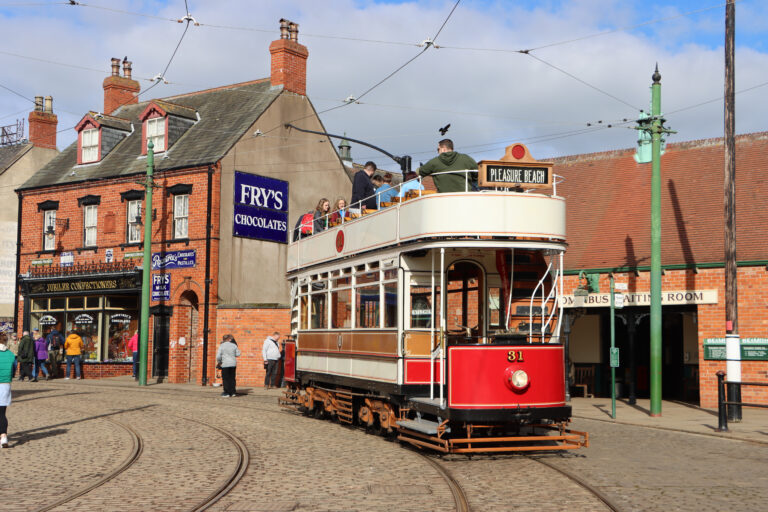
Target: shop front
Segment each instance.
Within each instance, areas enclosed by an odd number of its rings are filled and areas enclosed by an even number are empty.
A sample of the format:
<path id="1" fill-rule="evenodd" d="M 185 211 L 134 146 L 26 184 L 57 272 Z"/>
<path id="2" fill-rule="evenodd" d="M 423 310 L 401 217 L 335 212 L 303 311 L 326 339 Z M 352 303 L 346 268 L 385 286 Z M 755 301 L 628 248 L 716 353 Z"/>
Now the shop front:
<path id="1" fill-rule="evenodd" d="M 131 373 L 132 353 L 127 349 L 128 341 L 139 328 L 141 272 L 132 267 L 112 268 L 77 269 L 64 273 L 45 275 L 45 272 L 36 272 L 20 280 L 24 302 L 23 321 L 24 329 L 30 331 L 37 329 L 45 336 L 55 328 L 65 336 L 74 332 L 81 336 L 84 345 L 82 359 L 84 368 L 83 375 L 87 378 L 98 378 L 116 375 L 125 375 Z"/>

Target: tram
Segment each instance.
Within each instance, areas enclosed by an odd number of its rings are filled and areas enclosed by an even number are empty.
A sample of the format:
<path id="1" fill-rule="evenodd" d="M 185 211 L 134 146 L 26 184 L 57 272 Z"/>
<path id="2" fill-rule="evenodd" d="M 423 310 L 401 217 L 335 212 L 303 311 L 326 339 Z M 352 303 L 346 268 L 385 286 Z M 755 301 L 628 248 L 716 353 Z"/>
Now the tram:
<path id="1" fill-rule="evenodd" d="M 572 408 L 566 404 L 564 350 L 560 337 L 563 254 L 566 249 L 564 198 L 556 196 L 556 183 L 549 167 L 548 183 L 531 186 L 520 182 L 488 185 L 489 165 L 480 162 L 480 171 L 463 171 L 467 185 L 465 192 L 439 193 L 429 190 L 411 190 L 402 198 L 364 215 L 348 215 L 321 232 L 294 240 L 288 247 L 287 275 L 292 291 L 292 339 L 285 344 L 286 392 L 280 403 L 320 417 L 326 416 L 396 436 L 402 442 L 446 453 L 497 452 L 525 450 L 562 450 L 588 446 L 588 434 L 568 429 Z M 536 162 L 521 144 L 510 146 L 501 165 L 531 167 Z M 480 172 L 481 190 L 471 191 L 469 174 Z"/>

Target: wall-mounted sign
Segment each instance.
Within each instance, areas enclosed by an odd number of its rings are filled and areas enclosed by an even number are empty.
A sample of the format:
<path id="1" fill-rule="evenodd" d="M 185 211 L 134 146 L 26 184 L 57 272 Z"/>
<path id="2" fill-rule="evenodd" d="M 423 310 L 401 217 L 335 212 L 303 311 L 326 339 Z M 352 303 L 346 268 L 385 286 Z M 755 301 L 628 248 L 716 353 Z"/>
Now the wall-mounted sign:
<path id="1" fill-rule="evenodd" d="M 152 292 L 151 297 L 153 301 L 170 300 L 171 280 L 171 274 L 154 274 L 152 277 Z"/>
<path id="2" fill-rule="evenodd" d="M 504 155 L 499 161 L 484 160 L 478 163 L 478 180 L 480 186 L 488 186 L 518 188 L 538 188 L 551 187 L 553 182 L 553 164 L 549 162 L 539 162 L 533 158 L 525 145 L 521 144 L 514 144 L 507 147 Z"/>
<path id="3" fill-rule="evenodd" d="M 74 322 L 75 324 L 82 325 L 93 324 L 94 320 L 94 316 L 87 314 L 80 314 L 75 317 Z"/>
<path id="4" fill-rule="evenodd" d="M 288 208 L 289 186 L 287 181 L 235 171 L 234 178 L 234 189 L 233 236 L 282 243 L 288 243 Z"/>
<path id="5" fill-rule="evenodd" d="M 195 267 L 196 263 L 196 250 L 192 249 L 190 250 L 186 250 L 152 254 L 152 270 L 182 268 Z"/>
<path id="6" fill-rule="evenodd" d="M 108 263 L 112 263 L 114 260 L 114 250 L 111 248 L 109 248 L 105 250 L 105 262 Z"/>
<path id="7" fill-rule="evenodd" d="M 138 287 L 134 277 L 113 277 L 104 279 L 63 280 L 47 281 L 35 281 L 28 284 L 29 294 L 34 295 L 76 292 L 101 291 L 135 289 Z"/>
<path id="8" fill-rule="evenodd" d="M 51 258 L 43 258 L 45 259 L 40 259 L 32 260 L 31 262 L 31 266 L 51 265 L 53 261 Z"/>
<path id="9" fill-rule="evenodd" d="M 764 361 L 768 360 L 768 338 L 760 338 L 754 337 L 750 338 L 740 338 L 741 360 L 759 360 Z M 726 360 L 726 338 L 705 338 L 703 346 L 704 350 L 704 360 Z"/>
<path id="10" fill-rule="evenodd" d="M 63 267 L 70 267 L 74 265 L 74 256 L 72 252 L 62 252 L 60 255 L 60 266 Z"/>
<path id="11" fill-rule="evenodd" d="M 122 325 L 128 324 L 132 321 L 132 317 L 128 314 L 119 313 L 117 314 L 113 314 L 110 319 L 110 323 L 117 324 L 124 324 Z"/>
<path id="12" fill-rule="evenodd" d="M 130 259 L 143 258 L 143 251 L 136 251 L 132 252 L 128 252 L 124 253 L 123 258 L 126 259 Z"/>
<path id="13" fill-rule="evenodd" d="M 666 291 L 662 291 L 662 305 L 708 304 L 718 304 L 718 294 L 716 289 L 708 290 L 688 290 Z M 561 301 L 564 308 L 593 307 L 610 307 L 610 293 L 598 293 L 584 296 L 565 295 L 561 296 Z M 623 293 L 623 307 L 642 306 L 650 306 L 650 293 L 644 292 L 636 292 L 634 293 Z"/>
<path id="14" fill-rule="evenodd" d="M 54 317 L 50 315 L 43 315 L 39 320 L 40 325 L 54 325 L 58 323 L 58 320 Z"/>

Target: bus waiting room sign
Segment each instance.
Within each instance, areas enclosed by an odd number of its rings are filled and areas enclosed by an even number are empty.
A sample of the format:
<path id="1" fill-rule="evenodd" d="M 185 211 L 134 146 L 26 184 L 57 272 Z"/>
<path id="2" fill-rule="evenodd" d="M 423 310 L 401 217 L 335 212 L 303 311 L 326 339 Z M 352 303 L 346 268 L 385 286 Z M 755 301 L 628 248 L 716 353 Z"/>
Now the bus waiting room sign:
<path id="1" fill-rule="evenodd" d="M 478 163 L 478 181 L 480 186 L 519 188 L 527 189 L 532 188 L 545 188 L 552 187 L 553 179 L 553 164 L 549 162 L 539 162 L 531 156 L 526 146 L 522 144 L 514 144 L 507 147 L 505 154 L 500 160 L 496 161 L 485 160 Z"/>
<path id="2" fill-rule="evenodd" d="M 288 182 L 272 178 L 235 171 L 234 176 L 234 201 L 233 236 L 275 242 L 284 244 L 288 242 Z"/>

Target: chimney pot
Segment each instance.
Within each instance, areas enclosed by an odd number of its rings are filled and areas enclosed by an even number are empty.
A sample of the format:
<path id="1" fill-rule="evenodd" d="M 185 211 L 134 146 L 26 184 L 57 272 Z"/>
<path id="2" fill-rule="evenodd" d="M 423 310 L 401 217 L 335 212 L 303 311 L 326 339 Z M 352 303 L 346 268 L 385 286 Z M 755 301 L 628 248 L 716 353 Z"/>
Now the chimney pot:
<path id="1" fill-rule="evenodd" d="M 43 111 L 43 96 L 35 96 L 35 102 L 34 111 L 40 112 Z"/>
<path id="2" fill-rule="evenodd" d="M 111 75 L 114 76 L 119 76 L 120 66 L 120 59 L 118 58 L 112 58 L 111 61 Z"/>
<path id="3" fill-rule="evenodd" d="M 52 113 L 52 97 L 50 96 L 46 96 L 44 102 L 44 112 L 48 113 Z"/>
<path id="4" fill-rule="evenodd" d="M 123 61 L 123 65 L 124 75 L 126 78 L 131 79 L 132 77 L 132 62 L 130 61 Z"/>
<path id="5" fill-rule="evenodd" d="M 298 42 L 298 29 L 299 25 L 295 23 L 291 22 L 290 22 L 289 26 L 290 38 L 293 41 Z"/>
<path id="6" fill-rule="evenodd" d="M 288 39 L 290 38 L 289 29 L 291 22 L 285 19 L 280 19 L 280 38 L 283 39 Z"/>

